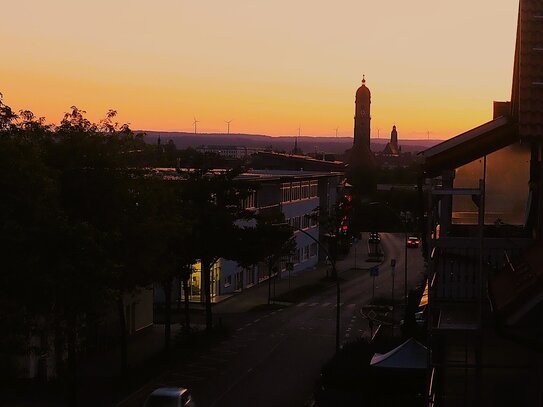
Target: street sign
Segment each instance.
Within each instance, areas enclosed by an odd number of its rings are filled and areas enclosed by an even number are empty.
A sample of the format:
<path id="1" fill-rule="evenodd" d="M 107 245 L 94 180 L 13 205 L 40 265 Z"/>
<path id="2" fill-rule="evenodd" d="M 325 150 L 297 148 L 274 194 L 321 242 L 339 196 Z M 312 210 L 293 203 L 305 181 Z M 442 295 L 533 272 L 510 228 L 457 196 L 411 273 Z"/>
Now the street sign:
<path id="1" fill-rule="evenodd" d="M 396 259 L 394 258 L 392 258 L 390 262 L 390 265 L 393 269 L 396 265 Z"/>
<path id="2" fill-rule="evenodd" d="M 370 273 L 370 276 L 375 277 L 377 277 L 379 274 L 379 268 L 378 266 L 374 266 L 369 269 Z"/>

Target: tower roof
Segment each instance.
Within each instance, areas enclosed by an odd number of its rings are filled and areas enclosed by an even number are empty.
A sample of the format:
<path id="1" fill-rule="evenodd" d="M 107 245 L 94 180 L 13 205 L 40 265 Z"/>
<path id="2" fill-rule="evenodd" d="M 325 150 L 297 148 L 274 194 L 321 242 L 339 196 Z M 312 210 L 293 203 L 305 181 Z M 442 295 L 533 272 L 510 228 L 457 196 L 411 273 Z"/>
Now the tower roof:
<path id="1" fill-rule="evenodd" d="M 366 84 L 365 75 L 363 75 L 362 84 L 357 90 L 356 95 L 357 100 L 360 97 L 367 96 L 371 96 L 371 94 L 370 90 L 366 87 L 365 82 Z"/>

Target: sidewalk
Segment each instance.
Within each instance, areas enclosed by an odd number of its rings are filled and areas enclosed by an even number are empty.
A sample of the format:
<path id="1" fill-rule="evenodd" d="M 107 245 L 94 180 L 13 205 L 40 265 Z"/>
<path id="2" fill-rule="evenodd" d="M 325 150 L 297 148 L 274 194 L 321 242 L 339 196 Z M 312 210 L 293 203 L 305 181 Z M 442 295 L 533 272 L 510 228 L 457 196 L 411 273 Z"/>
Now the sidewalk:
<path id="1" fill-rule="evenodd" d="M 272 299 L 277 298 L 289 292 L 305 287 L 320 284 L 327 284 L 325 279 L 327 268 L 331 274 L 331 266 L 326 264 L 320 264 L 316 266 L 296 273 L 291 274 L 289 279 L 288 272 L 283 272 L 281 277 L 272 278 L 271 285 L 271 293 Z M 239 313 L 248 311 L 260 305 L 268 304 L 268 297 L 269 283 L 267 279 L 258 284 L 213 305 L 213 312 L 219 314 Z M 367 262 L 367 253 L 366 240 L 362 239 L 352 246 L 348 254 L 342 259 L 336 261 L 336 268 L 339 275 L 344 272 L 355 269 L 362 270 L 367 270 L 379 263 L 371 262 Z M 336 284 L 330 280 L 329 285 Z"/>

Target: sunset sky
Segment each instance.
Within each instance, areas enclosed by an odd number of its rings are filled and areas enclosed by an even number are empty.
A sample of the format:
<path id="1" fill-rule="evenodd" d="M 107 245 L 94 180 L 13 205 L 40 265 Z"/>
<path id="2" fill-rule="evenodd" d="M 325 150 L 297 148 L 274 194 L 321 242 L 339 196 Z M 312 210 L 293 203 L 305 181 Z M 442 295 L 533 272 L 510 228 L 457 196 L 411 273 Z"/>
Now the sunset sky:
<path id="1" fill-rule="evenodd" d="M 119 111 L 119 121 L 129 122 L 134 129 L 192 131 L 193 115 L 198 119 L 198 132 L 226 132 L 225 120 L 232 120 L 231 132 L 283 135 L 295 134 L 300 125 L 302 135 L 335 135 L 335 128 L 339 126 L 339 136 L 353 136 L 354 93 L 364 73 L 372 93 L 372 137 L 388 137 L 393 124 L 397 125 L 400 138 L 434 138 L 448 138 L 492 118 L 492 100 L 508 100 L 510 96 L 518 0 L 463 0 L 447 1 L 425 0 L 406 1 L 320 0 L 92 0 L 19 0 L 2 3 L 0 70 L 0 90 L 4 95 L 4 102 L 17 110 L 26 108 L 56 124 L 72 104 L 87 111 L 91 119 L 98 120 L 110 107 Z"/>

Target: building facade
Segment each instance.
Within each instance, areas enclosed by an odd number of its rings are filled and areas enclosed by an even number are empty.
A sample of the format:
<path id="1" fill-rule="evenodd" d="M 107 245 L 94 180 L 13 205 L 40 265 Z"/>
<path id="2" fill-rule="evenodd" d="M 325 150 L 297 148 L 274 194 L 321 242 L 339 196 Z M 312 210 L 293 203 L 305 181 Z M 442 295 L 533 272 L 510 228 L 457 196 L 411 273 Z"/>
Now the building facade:
<path id="1" fill-rule="evenodd" d="M 251 170 L 238 177 L 254 186 L 253 193 L 242 202 L 243 207 L 252 211 L 256 214 L 265 214 L 266 212 L 281 213 L 285 222 L 292 226 L 296 247 L 292 257 L 283 259 L 273 266 L 273 276 L 286 277 L 316 266 L 319 261 L 319 246 L 315 240 L 325 243 L 324 231 L 319 226 L 319 215 L 332 212 L 343 193 L 344 183 L 344 172 L 295 171 L 283 170 Z M 269 265 L 264 261 L 247 269 L 239 266 L 237 262 L 221 258 L 214 265 L 211 271 L 211 297 L 218 302 L 222 296 L 239 292 L 265 281 L 270 277 Z M 189 285 L 189 300 L 193 302 L 204 302 L 200 263 L 192 265 L 192 272 Z M 164 303 L 164 294 L 161 286 L 155 286 L 155 303 Z M 179 288 L 179 293 L 173 296 L 172 301 L 178 302 L 177 295 L 184 300 L 184 295 L 177 280 L 173 286 Z M 239 225 L 250 226 L 254 221 L 241 220 Z"/>
<path id="2" fill-rule="evenodd" d="M 254 170 L 242 175 L 246 180 L 250 180 L 255 183 L 255 191 L 245 204 L 246 208 L 252 208 L 258 213 L 263 211 L 278 210 L 283 214 L 285 220 L 293 229 L 296 246 L 294 254 L 288 259 L 284 259 L 275 266 L 274 273 L 279 273 L 280 277 L 286 276 L 290 273 L 299 273 L 306 269 L 317 266 L 319 257 L 319 246 L 312 238 L 321 241 L 322 237 L 318 221 L 318 211 L 331 211 L 341 193 L 343 173 L 290 171 L 272 170 Z M 250 269 L 243 269 L 234 261 L 219 259 L 218 264 L 218 276 L 215 281 L 215 291 L 217 295 L 231 294 L 253 286 L 268 279 L 269 275 L 268 265 L 263 261 Z"/>

